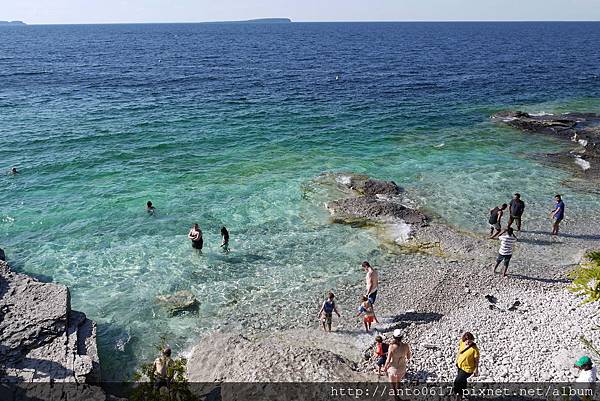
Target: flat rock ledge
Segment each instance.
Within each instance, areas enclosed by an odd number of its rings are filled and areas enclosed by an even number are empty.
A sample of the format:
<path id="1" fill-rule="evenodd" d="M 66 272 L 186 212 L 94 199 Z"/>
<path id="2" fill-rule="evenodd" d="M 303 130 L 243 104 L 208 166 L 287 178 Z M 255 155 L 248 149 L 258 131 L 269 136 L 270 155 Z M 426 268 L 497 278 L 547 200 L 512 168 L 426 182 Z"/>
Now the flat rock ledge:
<path id="1" fill-rule="evenodd" d="M 600 179 L 600 115 L 592 113 L 571 113 L 534 115 L 520 111 L 503 111 L 492 115 L 492 120 L 519 129 L 523 131 L 551 135 L 570 140 L 578 145 L 573 151 L 563 154 L 552 154 L 548 156 L 556 162 L 562 163 L 569 162 L 570 167 L 576 167 L 587 176 Z"/>
<path id="2" fill-rule="evenodd" d="M 425 225 L 428 219 L 423 213 L 404 204 L 403 197 L 404 189 L 398 186 L 395 182 L 376 179 L 363 175 L 341 173 L 337 174 L 327 173 L 317 179 L 322 182 L 333 181 L 340 191 L 347 193 L 347 197 L 329 202 L 326 205 L 334 222 L 339 223 L 355 224 L 359 222 L 366 222 L 370 221 L 387 223 L 401 221 L 407 224 L 416 225 Z"/>
<path id="3" fill-rule="evenodd" d="M 0 260 L 0 382 L 17 383 L 55 382 L 78 383 L 100 383 L 100 368 L 96 340 L 96 323 L 86 317 L 84 313 L 71 310 L 69 289 L 63 285 L 52 283 L 44 283 L 26 275 L 14 272 L 5 261 Z"/>

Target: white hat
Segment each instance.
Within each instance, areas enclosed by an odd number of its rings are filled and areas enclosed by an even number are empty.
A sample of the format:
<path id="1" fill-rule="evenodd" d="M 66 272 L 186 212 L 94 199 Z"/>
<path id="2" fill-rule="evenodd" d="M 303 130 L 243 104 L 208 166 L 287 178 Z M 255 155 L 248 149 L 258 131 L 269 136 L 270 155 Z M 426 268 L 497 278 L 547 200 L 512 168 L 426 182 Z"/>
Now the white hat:
<path id="1" fill-rule="evenodd" d="M 401 329 L 395 329 L 393 333 L 393 337 L 397 338 L 401 338 L 403 333 Z"/>

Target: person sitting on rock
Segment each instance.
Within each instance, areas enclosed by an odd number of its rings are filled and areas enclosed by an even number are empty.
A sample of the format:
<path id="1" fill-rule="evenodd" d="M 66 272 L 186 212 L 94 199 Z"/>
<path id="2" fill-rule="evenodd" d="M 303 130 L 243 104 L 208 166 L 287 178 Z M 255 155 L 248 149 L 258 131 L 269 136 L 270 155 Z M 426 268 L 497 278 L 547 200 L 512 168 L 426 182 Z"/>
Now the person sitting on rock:
<path id="1" fill-rule="evenodd" d="M 332 316 L 334 311 L 340 318 L 340 315 L 335 304 L 334 299 L 334 294 L 331 292 L 329 292 L 327 300 L 325 300 L 319 312 L 318 316 L 321 320 L 323 329 L 324 331 L 328 330 L 331 333 L 332 321 Z"/>
<path id="2" fill-rule="evenodd" d="M 509 206 L 506 204 L 502 204 L 501 206 L 497 206 L 489 210 L 490 216 L 488 221 L 490 225 L 490 239 L 494 239 L 500 234 L 501 230 L 501 221 L 504 211 Z"/>
<path id="3" fill-rule="evenodd" d="M 361 299 L 361 303 L 358 309 L 358 314 L 355 316 L 358 317 L 364 314 L 363 322 L 367 333 L 369 333 L 371 326 L 373 322 L 379 323 L 377 319 L 375 314 L 373 305 L 367 296 L 363 296 Z"/>
<path id="4" fill-rule="evenodd" d="M 171 355 L 172 351 L 170 347 L 166 347 L 162 352 L 161 356 L 155 359 L 153 366 L 154 368 L 154 385 L 156 390 L 158 390 L 162 387 L 169 387 L 173 378 L 174 373 L 173 368 L 174 361 L 172 360 Z"/>
<path id="5" fill-rule="evenodd" d="M 382 368 L 385 364 L 387 359 L 389 344 L 384 342 L 382 336 L 377 335 L 375 339 L 376 343 L 376 347 L 375 349 L 374 356 L 376 359 L 377 372 L 378 376 L 381 376 Z"/>
<path id="6" fill-rule="evenodd" d="M 575 363 L 574 367 L 579 370 L 578 378 L 577 376 L 576 382 L 581 383 L 595 383 L 597 379 L 597 369 L 593 365 L 591 358 L 587 356 L 583 356 Z"/>

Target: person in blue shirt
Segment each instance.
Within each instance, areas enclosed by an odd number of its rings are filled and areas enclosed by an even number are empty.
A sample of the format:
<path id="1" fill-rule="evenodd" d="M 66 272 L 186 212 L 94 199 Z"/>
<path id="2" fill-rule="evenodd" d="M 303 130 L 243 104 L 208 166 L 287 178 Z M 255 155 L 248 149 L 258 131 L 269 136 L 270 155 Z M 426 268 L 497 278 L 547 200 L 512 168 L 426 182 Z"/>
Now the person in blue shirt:
<path id="1" fill-rule="evenodd" d="M 565 205 L 562 200 L 560 195 L 556 195 L 555 198 L 556 203 L 554 210 L 549 214 L 554 220 L 552 232 L 552 235 L 558 235 L 559 231 L 559 225 L 564 218 L 565 209 Z"/>
<path id="2" fill-rule="evenodd" d="M 334 294 L 330 291 L 327 298 L 323 304 L 319 312 L 318 316 L 322 322 L 323 330 L 331 332 L 332 320 L 332 316 L 335 311 L 339 319 L 340 315 L 335 304 L 334 298 Z"/>

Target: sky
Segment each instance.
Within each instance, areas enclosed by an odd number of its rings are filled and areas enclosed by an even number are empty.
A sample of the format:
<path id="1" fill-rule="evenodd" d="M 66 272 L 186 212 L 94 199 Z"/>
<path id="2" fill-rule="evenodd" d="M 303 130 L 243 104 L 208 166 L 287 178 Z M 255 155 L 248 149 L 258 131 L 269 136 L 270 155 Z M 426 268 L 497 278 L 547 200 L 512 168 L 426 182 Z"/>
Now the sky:
<path id="1" fill-rule="evenodd" d="M 507 20 L 600 20 L 600 0 L 0 0 L 0 20 L 20 20 L 32 24 L 110 23 L 171 22 L 195 22 L 241 20 L 257 18 L 277 17 L 290 18 L 294 21 L 424 21 Z"/>

